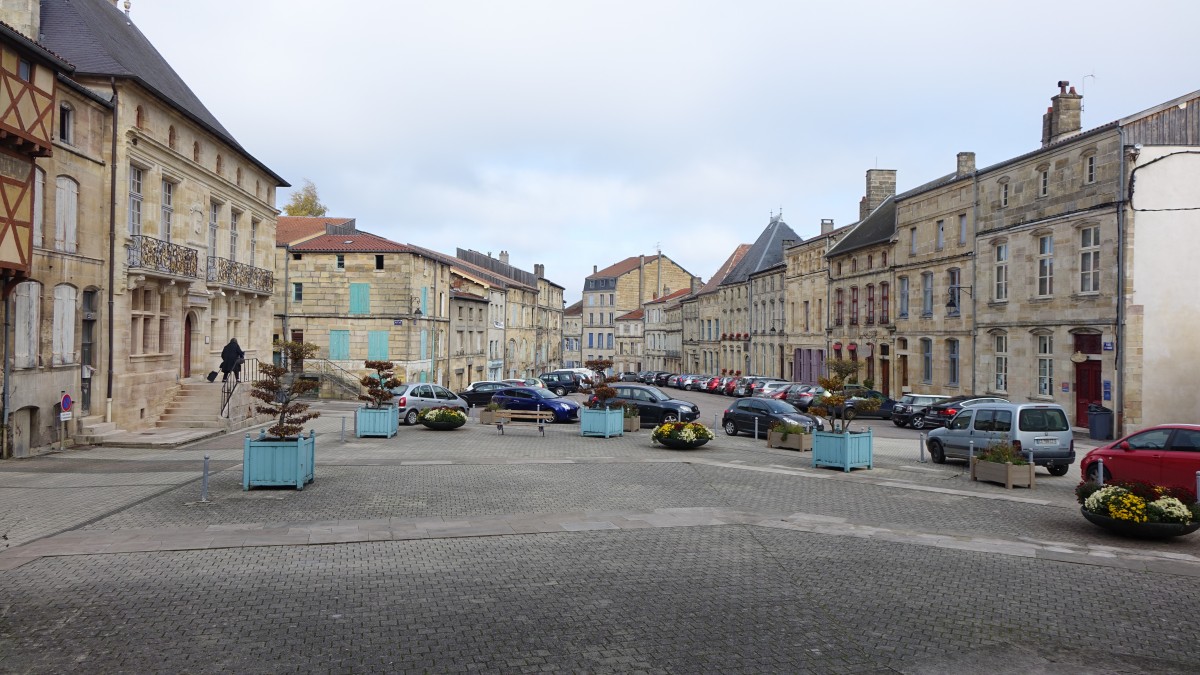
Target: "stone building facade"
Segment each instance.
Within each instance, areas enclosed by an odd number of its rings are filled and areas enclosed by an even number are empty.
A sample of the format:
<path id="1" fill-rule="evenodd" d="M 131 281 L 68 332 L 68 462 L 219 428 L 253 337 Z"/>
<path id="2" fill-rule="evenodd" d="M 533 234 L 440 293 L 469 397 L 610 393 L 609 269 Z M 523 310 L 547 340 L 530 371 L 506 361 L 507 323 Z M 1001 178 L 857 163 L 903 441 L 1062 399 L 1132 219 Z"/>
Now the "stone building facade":
<path id="1" fill-rule="evenodd" d="M 583 325 L 582 316 L 582 299 L 565 308 L 563 314 L 563 345 L 562 349 L 563 367 L 568 368 L 574 368 L 583 367 L 583 354 L 581 346 Z"/>
<path id="2" fill-rule="evenodd" d="M 694 323 L 685 319 L 683 329 L 683 341 L 686 359 L 691 369 L 703 374 L 715 374 L 721 371 L 720 358 L 723 341 L 722 309 L 719 287 L 751 248 L 750 244 L 740 244 L 706 283 L 694 293 L 682 301 L 684 316 L 695 316 Z"/>
<path id="3" fill-rule="evenodd" d="M 601 359 L 616 360 L 616 340 L 615 323 L 616 317 L 641 308 L 647 303 L 682 289 L 691 289 L 693 275 L 664 255 L 658 255 L 630 257 L 603 269 L 594 269 L 594 273 L 586 278 L 583 291 L 582 322 L 584 360 Z"/>
<path id="4" fill-rule="evenodd" d="M 644 328 L 644 310 L 639 309 L 616 317 L 616 356 L 613 367 L 615 373 L 638 372 L 643 370 Z"/>
<path id="5" fill-rule="evenodd" d="M 827 254 L 853 225 L 836 228 L 832 219 L 822 219 L 819 234 L 785 249 L 786 270 L 785 275 L 785 295 L 788 306 L 786 348 L 792 355 L 792 369 L 790 377 L 793 381 L 808 384 L 817 384 L 817 379 L 824 374 L 825 358 L 831 344 L 826 331 L 826 306 L 829 288 L 829 268 Z"/>

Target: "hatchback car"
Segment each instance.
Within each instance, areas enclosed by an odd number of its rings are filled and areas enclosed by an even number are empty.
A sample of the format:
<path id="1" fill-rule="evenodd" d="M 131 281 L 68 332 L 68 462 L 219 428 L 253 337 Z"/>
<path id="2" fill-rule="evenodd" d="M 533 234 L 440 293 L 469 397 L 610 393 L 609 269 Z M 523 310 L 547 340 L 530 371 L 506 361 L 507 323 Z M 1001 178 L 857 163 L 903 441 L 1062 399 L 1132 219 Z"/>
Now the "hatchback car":
<path id="1" fill-rule="evenodd" d="M 782 400 L 791 404 L 801 411 L 806 411 L 812 403 L 814 399 L 823 395 L 825 390 L 817 385 L 801 384 L 793 384 L 787 388 Z"/>
<path id="2" fill-rule="evenodd" d="M 439 407 L 457 408 L 466 414 L 470 406 L 465 400 L 446 388 L 430 383 L 410 383 L 401 385 L 390 390 L 395 396 L 400 418 L 406 426 L 416 424 L 418 415 L 421 410 Z"/>
<path id="3" fill-rule="evenodd" d="M 502 409 L 531 411 L 538 410 L 551 410 L 554 414 L 554 422 L 572 422 L 578 419 L 580 405 L 573 400 L 559 396 L 549 389 L 530 387 L 511 387 L 497 391 L 493 396 L 492 402 L 497 403 Z"/>
<path id="4" fill-rule="evenodd" d="M 511 387 L 513 386 L 520 387 L 546 388 L 546 386 L 544 382 L 537 378 L 511 378 L 502 380 L 502 382 Z"/>
<path id="5" fill-rule="evenodd" d="M 924 412 L 927 407 L 949 398 L 943 395 L 906 394 L 893 406 L 892 421 L 897 427 L 911 426 L 915 429 L 923 429 L 925 424 L 924 419 Z"/>
<path id="6" fill-rule="evenodd" d="M 477 381 L 469 385 L 464 389 L 458 392 L 457 395 L 465 400 L 472 407 L 482 407 L 487 405 L 490 401 L 494 393 L 500 389 L 512 386 L 498 381 Z"/>
<path id="7" fill-rule="evenodd" d="M 754 435 L 757 423 L 758 437 L 765 438 L 771 426 L 778 422 L 785 422 L 801 426 L 809 430 L 822 430 L 823 426 L 818 418 L 798 411 L 795 407 L 783 401 L 760 398 L 740 398 L 732 403 L 724 412 L 721 424 L 728 435 L 735 436 L 742 432 Z"/>
<path id="8" fill-rule="evenodd" d="M 765 381 L 760 389 L 756 389 L 754 396 L 765 398 L 780 398 L 776 395 L 784 391 L 791 386 L 792 383 L 780 380 L 781 381 Z"/>
<path id="9" fill-rule="evenodd" d="M 896 401 L 876 390 L 864 389 L 850 390 L 843 392 L 849 396 L 848 403 L 851 407 L 855 407 L 856 417 L 877 417 L 886 420 L 891 418 Z M 868 398 L 879 401 L 879 406 L 873 410 L 859 410 L 855 404 L 857 400 L 862 400 Z"/>
<path id="10" fill-rule="evenodd" d="M 1080 462 L 1081 473 L 1091 480 L 1096 480 L 1099 469 L 1098 459 L 1103 459 L 1104 481 L 1139 481 L 1155 485 L 1196 490 L 1196 477 L 1200 469 L 1200 424 L 1166 424 L 1145 429 L 1092 450 Z"/>
<path id="11" fill-rule="evenodd" d="M 690 422 L 699 418 L 699 410 L 697 406 L 689 402 L 671 398 L 656 387 L 638 384 L 614 383 L 609 385 L 616 391 L 616 395 L 610 399 L 610 403 L 617 404 L 632 403 L 638 407 L 642 423 L 644 425 L 681 421 Z M 589 400 L 590 404 L 596 400 L 594 396 Z"/>
<path id="12" fill-rule="evenodd" d="M 947 457 L 966 459 L 974 452 L 979 453 L 994 443 L 1009 442 L 1017 452 L 1031 455 L 1034 464 L 1045 466 L 1053 476 L 1064 476 L 1075 459 L 1074 438 L 1065 409 L 1058 404 L 1024 403 L 984 403 L 961 410 L 947 426 L 929 431 L 926 444 L 934 463 L 944 463 Z"/>
<path id="13" fill-rule="evenodd" d="M 961 395 L 949 398 L 927 407 L 923 414 L 925 427 L 934 428 L 944 426 L 962 409 L 983 403 L 1008 403 L 1007 399 L 995 397 L 985 397 L 966 395 Z"/>

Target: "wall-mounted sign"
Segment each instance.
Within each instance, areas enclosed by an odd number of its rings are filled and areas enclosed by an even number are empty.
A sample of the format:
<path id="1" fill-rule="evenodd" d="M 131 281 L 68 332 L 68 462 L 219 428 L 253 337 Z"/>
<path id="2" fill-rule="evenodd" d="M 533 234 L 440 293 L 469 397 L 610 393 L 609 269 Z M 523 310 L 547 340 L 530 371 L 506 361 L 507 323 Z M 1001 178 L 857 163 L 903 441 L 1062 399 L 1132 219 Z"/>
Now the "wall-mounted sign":
<path id="1" fill-rule="evenodd" d="M 403 319 L 394 319 L 393 321 L 393 325 L 396 326 L 403 326 Z"/>
<path id="2" fill-rule="evenodd" d="M 1102 384 L 1103 392 L 1103 400 L 1108 401 L 1112 401 L 1112 384 L 1110 380 L 1104 380 Z"/>
<path id="3" fill-rule="evenodd" d="M 1062 393 L 1069 393 L 1070 389 L 1070 383 L 1065 381 L 1061 383 L 1061 389 Z"/>
<path id="4" fill-rule="evenodd" d="M 1111 341 L 1105 341 L 1102 346 L 1103 351 L 1114 351 L 1115 347 L 1115 342 Z"/>

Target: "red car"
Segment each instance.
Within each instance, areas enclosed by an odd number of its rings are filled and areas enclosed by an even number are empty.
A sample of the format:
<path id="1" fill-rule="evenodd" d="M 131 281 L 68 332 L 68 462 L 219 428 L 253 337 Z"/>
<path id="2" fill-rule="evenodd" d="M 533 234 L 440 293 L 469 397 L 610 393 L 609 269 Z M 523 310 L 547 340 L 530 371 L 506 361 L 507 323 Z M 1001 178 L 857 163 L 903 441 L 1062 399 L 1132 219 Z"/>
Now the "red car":
<path id="1" fill-rule="evenodd" d="M 1098 467 L 1096 460 L 1103 459 L 1104 481 L 1137 481 L 1155 485 L 1183 488 L 1195 493 L 1197 486 L 1197 474 L 1200 470 L 1200 424 L 1166 424 L 1145 429 L 1090 451 L 1080 462 L 1081 474 L 1095 481 Z"/>

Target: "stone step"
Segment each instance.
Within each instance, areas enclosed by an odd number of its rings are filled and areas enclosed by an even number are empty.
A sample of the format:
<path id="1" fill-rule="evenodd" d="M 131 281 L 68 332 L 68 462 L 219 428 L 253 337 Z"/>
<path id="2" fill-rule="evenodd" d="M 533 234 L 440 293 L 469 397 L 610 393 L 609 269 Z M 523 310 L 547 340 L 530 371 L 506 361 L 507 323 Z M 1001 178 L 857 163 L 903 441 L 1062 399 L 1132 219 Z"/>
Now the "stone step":
<path id="1" fill-rule="evenodd" d="M 219 429 L 225 429 L 227 425 L 223 420 L 213 418 L 188 420 L 184 419 L 159 420 L 156 425 L 159 428 L 196 428 Z"/>
<path id="2" fill-rule="evenodd" d="M 88 445 L 100 445 L 104 443 L 106 439 L 121 436 L 125 432 L 115 429 L 103 432 L 91 432 L 85 431 L 75 435 L 73 439 L 77 444 Z"/>
<path id="3" fill-rule="evenodd" d="M 94 436 L 116 431 L 115 422 L 102 422 L 88 423 L 83 425 L 80 433 Z"/>

